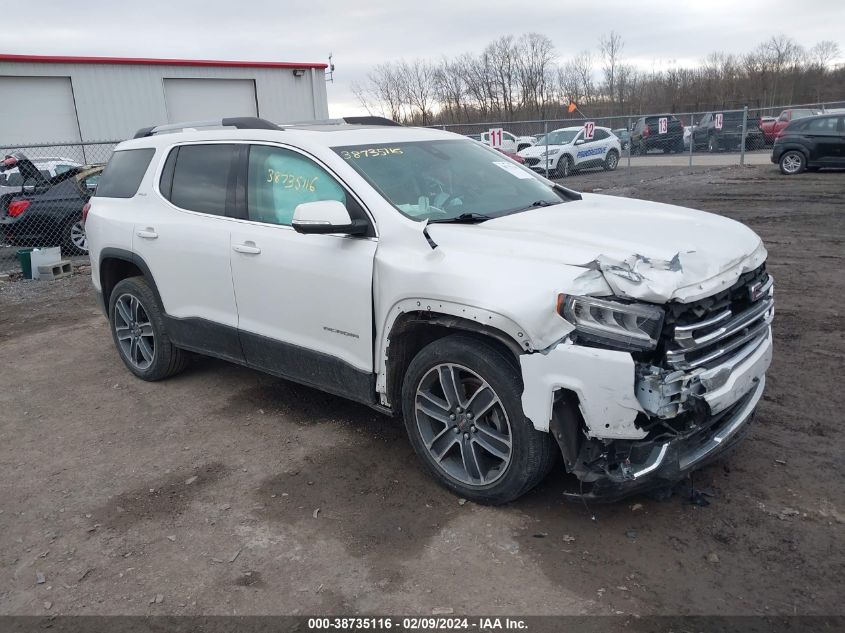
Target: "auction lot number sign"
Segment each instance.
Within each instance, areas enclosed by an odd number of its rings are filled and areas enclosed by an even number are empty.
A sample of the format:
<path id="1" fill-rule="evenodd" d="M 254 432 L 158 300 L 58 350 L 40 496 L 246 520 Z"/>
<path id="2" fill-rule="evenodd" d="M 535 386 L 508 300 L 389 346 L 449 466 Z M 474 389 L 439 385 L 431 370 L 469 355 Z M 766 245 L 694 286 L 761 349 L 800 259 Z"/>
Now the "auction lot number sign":
<path id="1" fill-rule="evenodd" d="M 503 128 L 491 128 L 488 133 L 489 137 L 490 146 L 494 148 L 501 148 L 503 143 Z"/>
<path id="2" fill-rule="evenodd" d="M 668 117 L 659 117 L 659 134 L 666 134 L 668 131 Z"/>
<path id="3" fill-rule="evenodd" d="M 595 128 L 595 122 L 586 122 L 584 126 L 585 133 L 584 134 L 586 140 L 592 140 L 594 136 Z"/>

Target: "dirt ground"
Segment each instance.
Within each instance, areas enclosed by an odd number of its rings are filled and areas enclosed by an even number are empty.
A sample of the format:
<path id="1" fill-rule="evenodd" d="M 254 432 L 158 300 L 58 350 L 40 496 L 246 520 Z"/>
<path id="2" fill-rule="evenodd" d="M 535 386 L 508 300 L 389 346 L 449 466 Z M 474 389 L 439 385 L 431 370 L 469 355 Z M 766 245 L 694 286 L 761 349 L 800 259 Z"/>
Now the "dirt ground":
<path id="1" fill-rule="evenodd" d="M 769 269 L 776 279 L 775 358 L 751 434 L 732 456 L 696 475 L 695 486 L 708 493 L 709 506 L 694 505 L 681 493 L 662 501 L 643 496 L 612 505 L 586 507 L 561 500 L 568 479 L 559 471 L 520 501 L 499 509 L 461 502 L 424 475 L 399 424 L 359 405 L 216 360 L 197 359 L 190 370 L 171 380 L 152 384 L 133 379 L 120 362 L 86 276 L 51 282 L 0 282 L 0 614 L 313 614 L 336 613 L 609 614 L 845 614 L 845 490 L 842 466 L 845 350 L 842 322 L 845 312 L 845 173 L 809 173 L 786 179 L 772 165 L 742 168 L 641 168 L 579 175 L 564 182 L 572 187 L 680 204 L 714 211 L 747 223 L 762 236 L 770 250 Z"/>

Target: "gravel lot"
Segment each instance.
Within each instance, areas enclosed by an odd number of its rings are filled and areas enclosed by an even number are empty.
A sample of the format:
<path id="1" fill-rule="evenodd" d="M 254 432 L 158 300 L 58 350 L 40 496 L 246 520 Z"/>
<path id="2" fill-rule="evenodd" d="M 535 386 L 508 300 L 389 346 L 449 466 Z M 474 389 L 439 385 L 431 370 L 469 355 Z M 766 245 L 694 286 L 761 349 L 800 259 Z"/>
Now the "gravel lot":
<path id="1" fill-rule="evenodd" d="M 730 458 L 697 474 L 695 485 L 709 494 L 707 508 L 692 504 L 682 493 L 661 501 L 645 497 L 590 508 L 561 500 L 567 477 L 555 472 L 540 488 L 509 507 L 492 508 L 463 503 L 434 484 L 417 463 L 400 425 L 362 406 L 222 362 L 198 358 L 189 371 L 164 383 L 148 384 L 132 378 L 119 360 L 87 278 L 79 275 L 54 282 L 0 283 L 0 614 L 431 613 L 436 610 L 478 614 L 843 614 L 842 589 L 845 584 L 845 491 L 842 467 L 845 346 L 842 323 L 845 300 L 845 173 L 814 173 L 785 179 L 770 165 L 741 168 L 636 168 L 574 176 L 566 185 L 708 209 L 741 220 L 760 233 L 770 250 L 769 265 L 777 287 L 776 352 L 766 392 L 749 437 Z"/>

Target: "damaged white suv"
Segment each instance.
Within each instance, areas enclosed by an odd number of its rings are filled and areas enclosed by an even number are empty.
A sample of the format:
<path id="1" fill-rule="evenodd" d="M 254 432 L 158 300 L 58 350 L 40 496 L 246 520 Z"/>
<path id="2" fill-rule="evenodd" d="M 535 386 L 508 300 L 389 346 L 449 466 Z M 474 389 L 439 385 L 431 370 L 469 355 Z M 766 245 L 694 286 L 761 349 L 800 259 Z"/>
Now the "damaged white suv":
<path id="1" fill-rule="evenodd" d="M 86 214 L 93 282 L 101 296 L 118 352 L 130 371 L 144 380 L 160 380 L 185 368 L 189 351 L 219 357 L 352 399 L 403 419 L 416 453 L 441 483 L 463 497 L 491 504 L 514 500 L 544 478 L 562 454 L 562 467 L 580 480 L 578 495 L 614 499 L 655 484 L 675 481 L 723 453 L 744 433 L 761 396 L 772 349 L 773 285 L 765 269 L 766 251 L 758 235 L 739 223 L 716 215 L 643 201 L 576 193 L 542 177 L 474 141 L 443 131 L 402 127 L 374 117 L 281 127 L 259 119 L 225 119 L 212 124 L 147 129 L 117 147 Z"/>

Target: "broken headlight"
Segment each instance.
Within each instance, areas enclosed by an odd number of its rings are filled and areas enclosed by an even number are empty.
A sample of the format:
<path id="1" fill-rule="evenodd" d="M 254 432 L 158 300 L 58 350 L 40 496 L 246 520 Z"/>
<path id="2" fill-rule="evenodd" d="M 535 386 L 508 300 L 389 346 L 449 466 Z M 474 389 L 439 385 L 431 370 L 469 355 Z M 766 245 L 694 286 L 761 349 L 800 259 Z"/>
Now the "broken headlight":
<path id="1" fill-rule="evenodd" d="M 628 304 L 589 297 L 561 295 L 558 301 L 558 311 L 564 318 L 575 326 L 579 337 L 592 342 L 617 349 L 632 351 L 652 350 L 656 347 L 663 323 L 664 313 L 659 307 L 643 304 Z"/>

